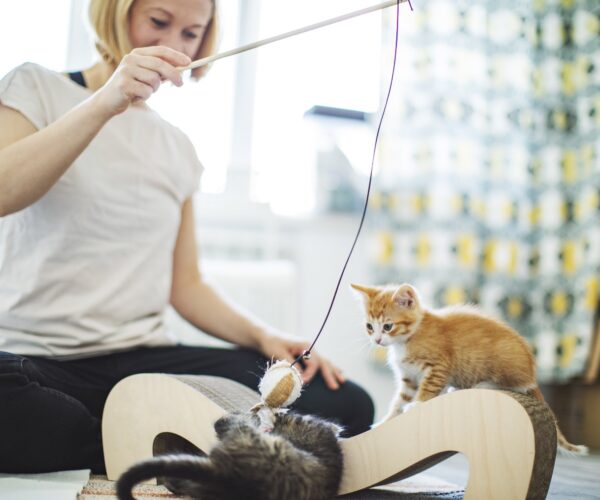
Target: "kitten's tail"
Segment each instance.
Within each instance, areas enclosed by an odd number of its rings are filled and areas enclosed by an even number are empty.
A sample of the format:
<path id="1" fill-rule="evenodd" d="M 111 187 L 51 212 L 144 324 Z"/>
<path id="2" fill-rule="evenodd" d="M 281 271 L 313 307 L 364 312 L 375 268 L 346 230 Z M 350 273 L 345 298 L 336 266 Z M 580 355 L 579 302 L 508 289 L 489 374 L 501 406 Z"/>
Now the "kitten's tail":
<path id="1" fill-rule="evenodd" d="M 557 442 L 559 450 L 563 453 L 569 455 L 576 455 L 583 456 L 588 455 L 589 449 L 583 445 L 574 445 L 567 441 L 567 440 L 560 430 L 556 421 L 556 417 L 554 416 L 557 435 Z M 548 406 L 538 386 L 528 391 L 527 394 L 542 402 Z"/>
<path id="2" fill-rule="evenodd" d="M 120 476 L 116 485 L 118 500 L 135 500 L 132 491 L 138 483 L 151 479 L 164 476 L 169 478 L 186 479 L 196 482 L 204 480 L 211 481 L 214 477 L 208 458 L 193 455 L 161 455 L 136 464 L 131 467 Z"/>

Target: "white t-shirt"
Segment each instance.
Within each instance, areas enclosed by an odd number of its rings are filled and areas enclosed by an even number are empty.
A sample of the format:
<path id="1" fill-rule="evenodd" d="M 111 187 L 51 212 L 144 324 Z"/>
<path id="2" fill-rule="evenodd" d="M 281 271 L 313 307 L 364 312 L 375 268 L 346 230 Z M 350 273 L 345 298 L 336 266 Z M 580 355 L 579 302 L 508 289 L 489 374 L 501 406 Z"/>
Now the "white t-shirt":
<path id="1" fill-rule="evenodd" d="M 21 211 L 0 218 L 0 350 L 17 354 L 64 357 L 82 357 L 139 346 L 173 345 L 176 341 L 163 325 L 163 314 L 169 301 L 173 252 L 180 223 L 182 204 L 197 189 L 202 169 L 193 146 L 185 134 L 147 107 L 131 106 L 127 111 L 111 119 L 65 173 L 41 199 Z M 0 80 L 0 103 L 19 111 L 39 129 L 46 127 L 91 95 L 91 91 L 74 83 L 68 77 L 28 62 L 20 66 Z"/>

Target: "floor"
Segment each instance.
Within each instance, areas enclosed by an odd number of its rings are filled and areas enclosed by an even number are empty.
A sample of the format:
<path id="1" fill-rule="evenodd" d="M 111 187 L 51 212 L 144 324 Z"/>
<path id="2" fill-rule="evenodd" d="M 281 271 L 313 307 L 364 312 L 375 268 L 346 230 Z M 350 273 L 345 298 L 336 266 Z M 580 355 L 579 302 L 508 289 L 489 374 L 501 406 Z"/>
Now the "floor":
<path id="1" fill-rule="evenodd" d="M 468 478 L 468 464 L 465 456 L 457 454 L 449 459 L 425 471 L 402 482 L 402 487 L 396 492 L 387 492 L 371 490 L 349 496 L 353 498 L 369 500 L 382 499 L 430 500 L 459 499 L 463 496 L 453 485 L 457 485 L 464 488 Z M 59 473 L 31 475 L 16 475 L 0 474 L 0 499 L 9 500 L 74 500 L 77 492 L 88 482 L 89 471 L 68 471 Z M 557 457 L 552 480 L 547 498 L 551 500 L 573 499 L 577 500 L 600 499 L 600 451 L 586 457 Z M 94 500 L 114 498 L 111 494 L 113 486 L 111 482 L 109 490 L 100 495 L 83 496 L 79 498 Z M 431 485 L 437 485 L 435 494 L 417 493 L 431 490 Z M 160 495 L 143 498 L 165 498 L 162 490 Z"/>
<path id="2" fill-rule="evenodd" d="M 553 475 L 547 499 L 557 500 L 568 499 L 582 500 L 600 499 L 600 452 L 596 452 L 586 457 L 575 457 L 557 456 Z M 468 463 L 464 455 L 458 454 L 426 471 L 427 475 L 436 477 L 465 487 L 468 476 Z"/>

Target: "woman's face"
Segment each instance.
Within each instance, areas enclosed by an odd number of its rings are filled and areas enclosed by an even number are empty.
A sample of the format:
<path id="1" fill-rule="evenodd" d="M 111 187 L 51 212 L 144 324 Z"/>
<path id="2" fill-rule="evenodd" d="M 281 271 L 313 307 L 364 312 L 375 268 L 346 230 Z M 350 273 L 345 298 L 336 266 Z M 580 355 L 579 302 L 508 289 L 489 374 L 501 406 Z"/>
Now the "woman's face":
<path id="1" fill-rule="evenodd" d="M 152 46 L 166 46 L 183 53 L 193 59 L 199 50 L 204 34 L 213 14 L 213 0 L 135 0 L 131 8 L 129 16 L 129 36 L 133 48 Z"/>

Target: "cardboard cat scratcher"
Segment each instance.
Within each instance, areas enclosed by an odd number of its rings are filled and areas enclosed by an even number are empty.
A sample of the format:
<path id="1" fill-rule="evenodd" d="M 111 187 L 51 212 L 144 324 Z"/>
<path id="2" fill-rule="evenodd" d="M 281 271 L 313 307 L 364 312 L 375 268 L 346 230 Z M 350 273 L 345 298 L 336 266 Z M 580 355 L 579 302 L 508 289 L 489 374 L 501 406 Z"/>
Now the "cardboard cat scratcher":
<path id="1" fill-rule="evenodd" d="M 553 470 L 556 452 L 556 432 L 553 415 L 545 405 L 527 396 L 506 391 L 479 389 L 468 389 L 439 396 L 363 434 L 343 440 L 344 470 L 339 495 L 345 494 L 405 478 L 429 468 L 457 452 L 463 453 L 469 461 L 469 478 L 464 498 L 468 500 L 542 499 L 546 497 Z M 137 374 L 122 380 L 111 391 L 105 405 L 102 428 L 105 458 L 108 478 L 115 481 L 128 467 L 139 461 L 166 452 L 199 450 L 207 452 L 217 440 L 212 424 L 228 411 L 247 411 L 259 402 L 259 395 L 241 384 L 220 377 L 158 374 Z"/>

